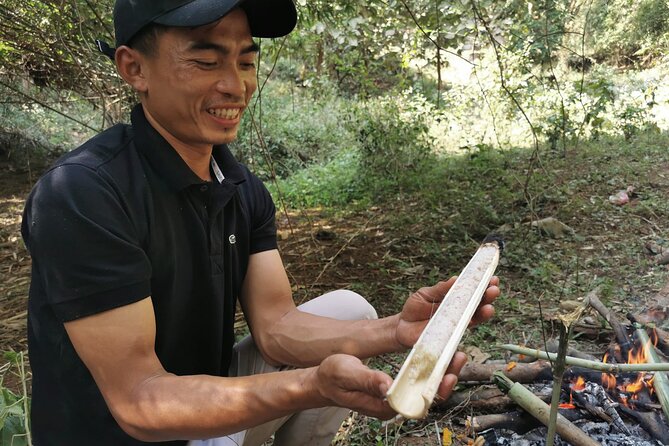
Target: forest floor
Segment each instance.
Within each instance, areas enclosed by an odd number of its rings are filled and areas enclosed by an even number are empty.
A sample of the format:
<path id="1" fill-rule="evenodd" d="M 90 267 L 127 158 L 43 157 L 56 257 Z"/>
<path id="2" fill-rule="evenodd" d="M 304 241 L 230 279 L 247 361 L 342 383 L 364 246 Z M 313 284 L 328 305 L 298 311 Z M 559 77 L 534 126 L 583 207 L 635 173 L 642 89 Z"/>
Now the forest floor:
<path id="1" fill-rule="evenodd" d="M 585 149 L 543 161 L 551 167 L 541 172 L 542 191 L 530 206 L 521 202 L 523 181 L 508 181 L 509 193 L 500 193 L 499 200 L 516 197 L 499 205 L 517 207 L 518 220 L 502 227 L 454 232 L 447 229 L 462 220 L 445 192 L 443 202 L 428 204 L 417 195 L 406 193 L 392 199 L 350 210 L 313 209 L 305 210 L 278 210 L 280 248 L 298 303 L 333 289 L 348 288 L 367 296 L 382 317 L 399 311 L 405 298 L 417 288 L 458 273 L 476 249 L 480 236 L 497 228 L 507 238 L 507 249 L 497 273 L 502 281 L 502 296 L 496 304 L 497 315 L 491 322 L 470 331 L 462 342 L 501 359 L 503 354 L 493 348 L 496 343 L 540 345 L 542 325 L 552 335 L 551 317 L 562 300 L 581 298 L 597 285 L 604 285 L 603 301 L 623 317 L 629 309 L 651 306 L 653 297 L 669 279 L 668 266 L 658 266 L 644 247 L 650 242 L 669 248 L 669 138 L 665 135 L 651 135 L 641 140 L 602 145 L 593 152 Z M 26 351 L 26 306 L 30 275 L 30 260 L 20 236 L 21 212 L 32 182 L 26 172 L 15 172 L 3 165 L 0 169 L 0 351 Z M 352 413 L 336 440 L 337 445 L 438 445 L 435 427 L 462 430 L 458 423 L 468 411 L 431 415 L 427 423 L 406 423 L 389 434 L 387 425 Z M 573 341 L 583 351 L 599 353 L 612 337 L 609 328 L 601 320 L 592 332 Z M 554 216 L 574 230 L 554 238 L 531 227 L 532 219 Z M 372 364 L 394 376 L 403 362 L 403 355 L 385 355 Z M 630 185 L 636 189 L 632 202 L 620 207 L 609 202 L 609 196 Z M 500 164 L 502 170 L 524 175 L 527 157 L 509 157 Z M 20 382 L 8 372 L 3 385 L 20 393 Z M 482 206 L 496 202 L 495 190 L 491 190 Z M 545 319 L 539 317 L 539 302 Z"/>

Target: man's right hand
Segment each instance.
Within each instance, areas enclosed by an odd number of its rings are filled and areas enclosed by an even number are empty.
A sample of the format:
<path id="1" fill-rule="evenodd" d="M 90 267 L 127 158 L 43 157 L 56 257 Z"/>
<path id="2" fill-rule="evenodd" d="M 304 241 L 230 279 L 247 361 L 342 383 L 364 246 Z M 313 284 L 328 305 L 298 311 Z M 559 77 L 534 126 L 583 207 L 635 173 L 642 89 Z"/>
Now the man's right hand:
<path id="1" fill-rule="evenodd" d="M 386 394 L 393 381 L 391 377 L 380 371 L 369 369 L 356 357 L 343 354 L 335 354 L 325 359 L 315 370 L 317 380 L 315 384 L 322 397 L 329 401 L 331 405 L 349 408 L 358 412 L 384 420 L 394 417 L 396 413 L 389 405 L 386 399 Z M 466 355 L 461 352 L 456 352 L 439 387 L 436 397 L 442 400 L 448 399 L 457 383 L 457 376 L 466 362 Z"/>
<path id="2" fill-rule="evenodd" d="M 336 354 L 326 358 L 315 370 L 316 386 L 322 397 L 329 401 L 329 405 L 344 407 L 381 419 L 389 419 L 395 416 L 396 412 L 391 408 L 385 399 L 386 393 L 393 381 L 391 377 L 380 371 L 373 370 L 365 366 L 361 360 L 353 356 L 344 354 Z"/>

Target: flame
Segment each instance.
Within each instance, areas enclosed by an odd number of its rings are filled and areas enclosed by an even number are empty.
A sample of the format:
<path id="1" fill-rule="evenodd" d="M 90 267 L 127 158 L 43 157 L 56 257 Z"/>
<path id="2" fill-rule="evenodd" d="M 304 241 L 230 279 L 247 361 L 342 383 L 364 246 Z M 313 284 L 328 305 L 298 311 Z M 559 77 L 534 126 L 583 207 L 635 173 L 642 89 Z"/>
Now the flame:
<path id="1" fill-rule="evenodd" d="M 641 364 L 647 362 L 647 352 L 650 347 L 650 339 L 642 348 L 637 348 L 629 350 L 628 355 L 628 359 L 627 364 Z"/>
<path id="2" fill-rule="evenodd" d="M 635 401 L 643 400 L 646 391 L 652 396 L 654 392 L 653 383 L 655 374 L 643 372 L 639 372 L 634 380 L 627 378 L 619 380 L 614 374 L 605 372 L 601 374 L 601 384 L 614 399 L 618 399 L 621 404 L 634 409 Z M 647 363 L 652 348 L 657 345 L 659 338 L 654 328 L 649 335 L 649 340 L 643 345 L 637 340 L 635 347 L 629 350 L 627 354 L 627 364 L 640 364 Z M 586 382 L 583 376 L 578 376 L 570 385 L 570 391 L 569 402 L 560 404 L 559 407 L 565 409 L 572 409 L 576 408 L 573 398 L 573 392 L 579 392 L 584 390 Z M 617 362 L 621 362 L 622 358 L 621 349 L 619 345 L 613 345 L 604 355 L 602 359 L 602 363 Z"/>
<path id="3" fill-rule="evenodd" d="M 570 384 L 570 392 L 569 399 L 570 397 L 569 403 L 563 403 L 559 404 L 559 408 L 566 409 L 574 409 L 577 407 L 573 403 L 573 391 L 581 391 L 585 389 L 585 384 L 586 384 L 585 380 L 582 376 L 578 376 L 575 381 Z"/>
<path id="4" fill-rule="evenodd" d="M 641 391 L 644 387 L 644 385 L 643 374 L 639 374 L 639 375 L 635 381 L 625 386 L 625 391 L 628 393 L 635 394 Z M 636 395 L 633 395 L 633 399 L 634 397 Z"/>
<path id="5" fill-rule="evenodd" d="M 617 383 L 616 377 L 612 374 L 606 373 L 602 373 L 601 381 L 602 379 L 602 384 L 607 391 L 613 391 L 616 389 Z M 604 355 L 603 360 L 602 358 L 603 363 L 608 363 L 608 351 Z"/>

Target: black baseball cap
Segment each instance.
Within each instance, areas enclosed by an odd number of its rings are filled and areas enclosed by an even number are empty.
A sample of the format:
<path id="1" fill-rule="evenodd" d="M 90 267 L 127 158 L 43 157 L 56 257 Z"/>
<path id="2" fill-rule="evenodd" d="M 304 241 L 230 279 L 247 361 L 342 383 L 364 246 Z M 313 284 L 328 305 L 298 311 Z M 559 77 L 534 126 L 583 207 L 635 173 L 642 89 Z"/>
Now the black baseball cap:
<path id="1" fill-rule="evenodd" d="M 289 33 L 294 29 L 297 19 L 297 13 L 293 0 L 116 0 L 113 14 L 116 40 L 116 46 L 127 45 L 140 30 L 151 23 L 155 23 L 167 26 L 180 27 L 197 27 L 217 21 L 238 6 L 246 12 L 252 35 L 256 37 L 265 37 L 270 38 L 283 36 Z M 103 53 L 113 59 L 115 50 L 104 42 L 97 41 L 98 47 Z"/>

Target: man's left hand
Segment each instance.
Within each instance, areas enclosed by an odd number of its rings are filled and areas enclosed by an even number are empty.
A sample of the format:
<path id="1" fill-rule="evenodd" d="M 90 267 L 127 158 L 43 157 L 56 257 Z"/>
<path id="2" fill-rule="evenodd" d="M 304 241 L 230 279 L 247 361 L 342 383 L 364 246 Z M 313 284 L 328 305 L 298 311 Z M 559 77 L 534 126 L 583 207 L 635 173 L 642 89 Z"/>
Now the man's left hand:
<path id="1" fill-rule="evenodd" d="M 402 311 L 397 315 L 398 319 L 396 330 L 396 340 L 403 348 L 409 348 L 413 346 L 423 331 L 430 318 L 437 310 L 441 302 L 454 283 L 457 277 L 452 277 L 447 281 L 438 283 L 431 287 L 424 287 L 413 293 L 405 303 Z M 485 291 L 481 302 L 470 322 L 470 327 L 482 323 L 490 319 L 494 314 L 494 308 L 492 304 L 496 298 L 500 295 L 499 280 L 498 276 L 493 276 L 488 287 Z"/>

